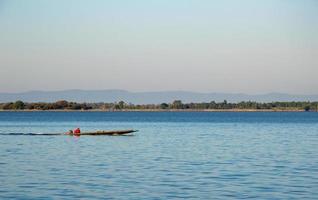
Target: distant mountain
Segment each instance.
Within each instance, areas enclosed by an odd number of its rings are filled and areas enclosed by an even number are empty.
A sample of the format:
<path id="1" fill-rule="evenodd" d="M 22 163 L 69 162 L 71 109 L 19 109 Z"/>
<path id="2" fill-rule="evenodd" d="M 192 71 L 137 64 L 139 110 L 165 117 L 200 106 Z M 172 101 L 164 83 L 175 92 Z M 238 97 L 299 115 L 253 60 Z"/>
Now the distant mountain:
<path id="1" fill-rule="evenodd" d="M 20 93 L 0 93 L 0 102 L 7 102 L 19 100 L 27 102 L 54 102 L 59 100 L 63 100 L 79 102 L 113 102 L 124 101 L 128 103 L 141 104 L 149 104 L 154 103 L 154 104 L 166 102 L 171 102 L 175 100 L 181 100 L 185 103 L 194 102 L 207 102 L 214 101 L 219 102 L 226 100 L 229 102 L 252 101 L 262 102 L 283 101 L 318 101 L 318 95 L 295 95 L 279 93 L 272 93 L 257 95 L 251 95 L 239 93 L 204 93 L 184 91 L 171 91 L 149 92 L 131 92 L 123 90 L 65 90 L 63 91 L 32 91 Z"/>

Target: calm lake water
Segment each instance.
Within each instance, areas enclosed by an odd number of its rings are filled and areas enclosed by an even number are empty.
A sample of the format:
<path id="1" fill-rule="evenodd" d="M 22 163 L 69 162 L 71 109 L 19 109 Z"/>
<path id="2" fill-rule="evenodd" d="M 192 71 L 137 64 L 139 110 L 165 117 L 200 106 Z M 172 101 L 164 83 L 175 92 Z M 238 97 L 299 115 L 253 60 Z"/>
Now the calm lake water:
<path id="1" fill-rule="evenodd" d="M 309 112 L 295 113 L 291 112 L 253 113 L 211 112 L 0 112 L 0 199 L 72 199 L 76 198 L 89 199 L 234 199 L 250 198 L 263 199 L 318 199 L 318 113 Z M 41 136 L 40 133 L 54 133 L 63 132 L 79 126 L 82 130 L 115 129 L 136 129 L 140 130 L 133 136 Z M 29 134 L 39 133 L 34 137 Z"/>

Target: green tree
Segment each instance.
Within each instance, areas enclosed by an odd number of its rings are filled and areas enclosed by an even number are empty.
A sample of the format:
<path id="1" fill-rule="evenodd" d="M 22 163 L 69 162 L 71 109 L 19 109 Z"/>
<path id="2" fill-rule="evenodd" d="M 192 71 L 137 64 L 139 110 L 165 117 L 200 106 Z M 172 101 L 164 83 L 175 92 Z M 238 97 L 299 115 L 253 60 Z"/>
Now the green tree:
<path id="1" fill-rule="evenodd" d="M 114 108 L 116 110 L 120 110 L 121 109 L 119 105 L 120 104 L 116 104 Z"/>
<path id="2" fill-rule="evenodd" d="M 308 105 L 307 104 L 304 108 L 305 111 L 310 111 L 310 106 Z"/>
<path id="3" fill-rule="evenodd" d="M 64 100 L 61 100 L 56 102 L 52 105 L 53 109 L 64 109 L 68 107 L 69 105 L 69 103 L 68 102 Z"/>
<path id="4" fill-rule="evenodd" d="M 124 109 L 125 105 L 125 102 L 123 101 L 121 101 L 118 103 L 119 109 Z"/>
<path id="5" fill-rule="evenodd" d="M 17 100 L 19 101 L 16 101 L 13 105 L 13 109 L 20 110 L 24 109 L 25 107 L 25 105 L 23 101 Z"/>
<path id="6" fill-rule="evenodd" d="M 14 109 L 14 103 L 12 102 L 8 102 L 10 103 L 6 103 L 3 105 L 3 109 L 6 110 L 10 110 Z"/>
<path id="7" fill-rule="evenodd" d="M 180 100 L 175 100 L 172 104 L 173 109 L 182 109 L 183 107 L 182 101 Z"/>
<path id="8" fill-rule="evenodd" d="M 160 109 L 166 109 L 170 106 L 166 103 L 162 103 L 161 105 L 160 103 Z"/>

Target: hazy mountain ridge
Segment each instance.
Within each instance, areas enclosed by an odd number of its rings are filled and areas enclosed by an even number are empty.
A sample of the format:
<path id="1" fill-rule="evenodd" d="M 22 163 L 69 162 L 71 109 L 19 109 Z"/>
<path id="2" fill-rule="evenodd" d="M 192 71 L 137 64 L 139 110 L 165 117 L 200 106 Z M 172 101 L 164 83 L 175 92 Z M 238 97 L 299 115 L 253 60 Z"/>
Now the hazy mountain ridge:
<path id="1" fill-rule="evenodd" d="M 214 101 L 219 102 L 225 100 L 229 102 L 252 101 L 262 102 L 283 101 L 318 101 L 318 95 L 298 95 L 279 93 L 273 93 L 254 95 L 239 93 L 205 93 L 186 91 L 170 91 L 148 92 L 131 92 L 123 90 L 64 90 L 60 91 L 33 91 L 18 93 L 0 93 L 0 102 L 9 102 L 19 100 L 27 102 L 54 102 L 59 100 L 63 100 L 79 102 L 113 102 L 124 101 L 128 103 L 141 104 L 146 104 L 167 102 L 171 102 L 175 100 L 181 100 L 186 103 L 193 102 L 207 102 Z"/>

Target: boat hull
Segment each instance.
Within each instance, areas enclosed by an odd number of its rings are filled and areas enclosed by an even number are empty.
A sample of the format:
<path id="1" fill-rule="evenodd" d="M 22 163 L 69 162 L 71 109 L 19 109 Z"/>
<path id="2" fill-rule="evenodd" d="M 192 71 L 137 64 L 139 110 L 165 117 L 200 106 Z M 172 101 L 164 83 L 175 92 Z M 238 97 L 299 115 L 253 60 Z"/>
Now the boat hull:
<path id="1" fill-rule="evenodd" d="M 136 130 L 112 130 L 108 131 L 100 131 L 84 132 L 83 132 L 78 135 L 91 135 L 95 136 L 102 135 L 123 135 L 131 133 L 136 132 Z M 73 135 L 75 135 L 74 133 Z"/>

